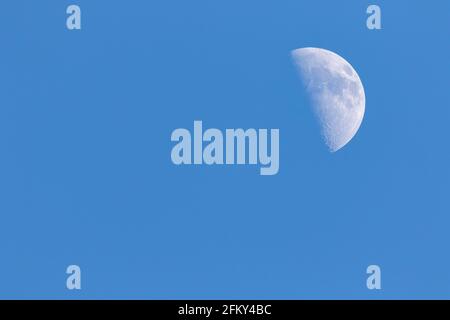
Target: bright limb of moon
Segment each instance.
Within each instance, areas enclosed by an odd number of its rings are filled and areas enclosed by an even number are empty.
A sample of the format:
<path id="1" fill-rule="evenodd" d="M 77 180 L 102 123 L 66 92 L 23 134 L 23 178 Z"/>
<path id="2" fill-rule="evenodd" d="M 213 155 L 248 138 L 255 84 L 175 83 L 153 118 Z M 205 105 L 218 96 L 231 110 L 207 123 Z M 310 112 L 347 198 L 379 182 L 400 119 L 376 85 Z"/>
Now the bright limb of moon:
<path id="1" fill-rule="evenodd" d="M 291 54 L 297 70 L 305 86 L 310 99 L 315 114 L 320 124 L 321 132 L 326 144 L 331 152 L 335 152 L 347 144 L 354 136 L 357 132 L 363 119 L 365 110 L 365 95 L 362 83 L 357 73 L 351 65 L 344 59 L 338 55 L 328 50 L 317 48 L 302 48 L 291 51 Z"/>

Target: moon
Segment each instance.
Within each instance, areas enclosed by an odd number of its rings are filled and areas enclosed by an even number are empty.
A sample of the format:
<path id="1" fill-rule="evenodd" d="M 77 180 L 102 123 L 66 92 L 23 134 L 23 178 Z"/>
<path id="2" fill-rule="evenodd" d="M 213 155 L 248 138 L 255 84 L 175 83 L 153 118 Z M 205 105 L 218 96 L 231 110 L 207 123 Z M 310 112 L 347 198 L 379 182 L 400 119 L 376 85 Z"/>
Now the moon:
<path id="1" fill-rule="evenodd" d="M 351 65 L 342 57 L 328 50 L 317 48 L 301 48 L 291 51 L 291 55 L 298 74 L 302 80 L 311 102 L 314 113 L 319 123 L 321 134 L 330 152 L 335 152 L 345 146 L 356 134 L 362 122 L 365 111 L 365 94 L 363 85 L 357 73 Z"/>

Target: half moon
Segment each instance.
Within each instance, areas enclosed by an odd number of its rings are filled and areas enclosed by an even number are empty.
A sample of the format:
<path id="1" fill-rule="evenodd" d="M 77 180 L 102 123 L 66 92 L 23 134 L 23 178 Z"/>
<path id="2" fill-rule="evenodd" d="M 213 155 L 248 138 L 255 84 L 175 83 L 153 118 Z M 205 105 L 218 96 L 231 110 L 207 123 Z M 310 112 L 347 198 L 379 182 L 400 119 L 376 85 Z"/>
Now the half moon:
<path id="1" fill-rule="evenodd" d="M 291 53 L 295 66 L 304 84 L 309 97 L 311 101 L 311 105 L 320 125 L 321 133 L 327 146 L 331 152 L 335 152 L 347 144 L 356 134 L 363 120 L 365 109 L 365 95 L 362 83 L 357 73 L 351 65 L 344 59 L 338 55 L 328 50 L 317 48 L 302 48 L 291 51 Z"/>

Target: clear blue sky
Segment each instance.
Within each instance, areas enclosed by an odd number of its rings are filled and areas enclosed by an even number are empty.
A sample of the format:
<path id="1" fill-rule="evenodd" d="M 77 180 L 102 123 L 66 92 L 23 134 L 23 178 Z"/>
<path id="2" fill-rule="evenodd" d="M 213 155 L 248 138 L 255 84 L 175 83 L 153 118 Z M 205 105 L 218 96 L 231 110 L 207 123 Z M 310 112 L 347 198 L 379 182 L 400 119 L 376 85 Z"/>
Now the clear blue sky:
<path id="1" fill-rule="evenodd" d="M 449 88 L 450 26 L 450 1 L 303 1 L 173 0 L 94 1 L 4 0 L 0 16 L 0 255 L 0 298 L 450 298 L 450 168 L 450 92 Z M 292 49 L 311 46 L 325 48 L 345 57 L 359 73 L 366 91 L 366 114 L 359 132 L 349 144 L 337 153 L 330 154 L 320 139 L 289 55 Z M 259 176 L 257 167 L 242 166 L 178 167 L 170 162 L 171 130 L 182 127 L 192 128 L 193 120 L 202 120 L 205 127 L 228 128 L 280 128 L 280 172 L 274 176 Z M 66 6 L 77 3 L 82 9 L 82 31 L 68 31 L 65 26 Z M 374 2 L 382 7 L 382 31 L 369 31 L 366 27 L 366 7 Z M 76 293 L 65 288 L 67 265 L 78 264 L 82 270 L 82 290 Z M 382 291 L 366 290 L 366 266 L 377 263 L 382 269 Z"/>

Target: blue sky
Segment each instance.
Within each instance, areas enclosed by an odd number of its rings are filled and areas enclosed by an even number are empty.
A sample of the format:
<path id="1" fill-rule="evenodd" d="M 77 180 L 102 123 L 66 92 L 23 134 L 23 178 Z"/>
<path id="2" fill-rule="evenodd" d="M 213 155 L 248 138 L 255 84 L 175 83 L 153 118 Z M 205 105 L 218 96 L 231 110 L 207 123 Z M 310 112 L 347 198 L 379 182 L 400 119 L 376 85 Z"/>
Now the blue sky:
<path id="1" fill-rule="evenodd" d="M 252 298 L 292 299 L 309 298 L 341 299 L 350 298 L 450 298 L 449 214 L 450 156 L 448 145 L 450 112 L 449 65 L 450 2 L 442 1 L 205 1 L 104 1 L 39 1 L 11 0 L 3 2 L 0 17 L 0 35 L 3 45 L 0 54 L 0 298 Z M 359 74 L 366 92 L 366 113 L 359 132 L 347 146 L 332 155 L 322 143 L 290 58 L 291 49 L 311 46 L 332 50 L 348 60 Z M 192 128 L 193 120 L 202 120 L 205 127 L 226 128 L 280 128 L 280 172 L 274 176 L 259 176 L 257 166 L 174 166 L 170 160 L 170 133 L 177 128 Z M 65 27 L 67 5 L 78 4 L 82 10 L 82 31 L 68 31 Z M 382 9 L 382 31 L 369 31 L 366 27 L 366 7 L 377 3 Z M 371 291 L 366 288 L 366 267 L 374 263 L 382 268 L 382 291 Z M 66 266 L 76 264 L 82 268 L 82 291 L 66 290 Z"/>

